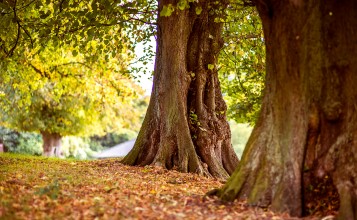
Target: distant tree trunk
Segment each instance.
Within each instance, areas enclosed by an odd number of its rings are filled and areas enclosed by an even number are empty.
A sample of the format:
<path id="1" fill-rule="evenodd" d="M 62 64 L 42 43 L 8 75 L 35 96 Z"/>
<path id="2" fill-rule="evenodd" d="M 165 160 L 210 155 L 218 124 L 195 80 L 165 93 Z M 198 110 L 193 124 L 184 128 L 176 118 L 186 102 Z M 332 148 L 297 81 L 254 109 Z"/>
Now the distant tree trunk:
<path id="1" fill-rule="evenodd" d="M 61 135 L 54 133 L 54 134 L 47 132 L 41 132 L 42 137 L 43 141 L 43 155 L 45 156 L 52 157 L 50 156 L 60 157 L 61 155 L 61 148 L 62 144 L 61 139 L 62 139 Z"/>
<path id="2" fill-rule="evenodd" d="M 3 152 L 8 152 L 9 151 L 8 147 L 4 144 L 3 145 Z"/>
<path id="3" fill-rule="evenodd" d="M 266 88 L 260 117 L 247 144 L 240 165 L 218 195 L 225 200 L 248 199 L 249 203 L 264 206 L 270 206 L 274 210 L 289 213 L 296 216 L 300 216 L 308 202 L 308 187 L 303 187 L 312 183 L 317 179 L 322 183 L 322 178 L 333 178 L 329 182 L 337 189 L 340 199 L 339 219 L 357 219 L 357 79 L 357 5 L 355 0 L 328 1 L 320 0 L 312 1 L 292 0 L 288 1 L 272 0 L 255 1 L 262 20 L 266 44 L 267 62 Z"/>
<path id="4" fill-rule="evenodd" d="M 123 159 L 124 164 L 137 165 L 144 165 L 153 164 L 162 166 L 169 169 L 176 168 L 183 172 L 192 172 L 224 179 L 232 173 L 238 163 L 238 159 L 232 147 L 229 125 L 226 120 L 226 106 L 221 94 L 216 67 L 218 53 L 223 43 L 221 38 L 222 24 L 214 22 L 214 18 L 219 18 L 218 6 L 225 7 L 226 1 L 219 1 L 219 5 L 214 0 L 208 0 L 197 3 L 190 3 L 190 9 L 181 10 L 177 9 L 168 17 L 158 16 L 157 48 L 154 79 L 154 84 L 150 102 L 144 121 L 133 150 Z M 176 6 L 179 1 L 159 0 L 159 13 L 166 6 L 170 4 Z M 196 11 L 202 10 L 198 16 Z"/>

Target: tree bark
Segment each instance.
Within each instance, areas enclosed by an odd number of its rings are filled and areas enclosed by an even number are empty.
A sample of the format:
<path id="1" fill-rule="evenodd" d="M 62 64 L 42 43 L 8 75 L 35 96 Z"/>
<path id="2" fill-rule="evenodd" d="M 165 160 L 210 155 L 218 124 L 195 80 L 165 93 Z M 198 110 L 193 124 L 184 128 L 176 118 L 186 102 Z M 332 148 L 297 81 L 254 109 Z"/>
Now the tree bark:
<path id="1" fill-rule="evenodd" d="M 333 178 L 327 182 L 337 189 L 340 198 L 339 219 L 357 219 L 357 109 L 356 105 L 357 97 L 357 4 L 354 0 L 331 1 L 318 0 L 314 1 L 290 0 L 291 1 L 265 0 L 267 1 L 255 1 L 263 23 L 267 57 L 266 87 L 260 117 L 247 144 L 239 166 L 226 184 L 218 193 L 224 200 L 247 199 L 249 203 L 261 206 L 269 206 L 276 211 L 289 213 L 295 216 L 301 216 L 306 209 L 308 189 L 304 187 L 316 179 Z"/>
<path id="2" fill-rule="evenodd" d="M 133 150 L 123 159 L 123 163 L 133 165 L 144 165 L 153 164 L 162 166 L 168 169 L 175 168 L 183 172 L 192 172 L 208 176 L 225 179 L 232 173 L 239 162 L 230 141 L 231 136 L 229 126 L 226 120 L 226 106 L 221 94 L 216 67 L 218 53 L 223 43 L 221 38 L 222 24 L 213 21 L 222 15 L 217 7 L 226 7 L 226 1 L 220 1 L 218 5 L 212 0 L 207 0 L 196 3 L 190 3 L 190 8 L 183 10 L 176 9 L 169 17 L 158 16 L 157 43 L 157 49 L 154 76 L 154 83 L 150 103 L 144 121 Z M 176 6 L 179 1 L 159 0 L 159 13 L 164 6 L 172 5 Z M 195 13 L 202 9 L 200 14 Z"/>
<path id="3" fill-rule="evenodd" d="M 43 132 L 45 131 L 41 132 L 41 133 L 43 141 L 43 156 L 53 157 L 51 156 L 60 157 L 61 155 L 61 148 L 62 144 L 61 139 L 62 139 L 61 135 L 55 133 Z"/>

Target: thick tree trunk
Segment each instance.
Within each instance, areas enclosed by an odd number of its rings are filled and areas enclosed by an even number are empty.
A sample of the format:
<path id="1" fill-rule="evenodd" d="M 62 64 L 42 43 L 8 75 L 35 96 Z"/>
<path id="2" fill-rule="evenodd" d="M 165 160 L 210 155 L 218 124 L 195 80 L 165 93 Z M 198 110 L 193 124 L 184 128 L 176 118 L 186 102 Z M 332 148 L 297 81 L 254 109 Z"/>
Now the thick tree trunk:
<path id="1" fill-rule="evenodd" d="M 273 210 L 290 213 L 297 216 L 301 215 L 309 202 L 308 185 L 320 178 L 319 182 L 332 184 L 332 188 L 337 189 L 340 200 L 339 219 L 357 219 L 357 81 L 357 4 L 355 0 L 325 1 L 321 0 L 313 1 L 292 0 L 288 1 L 270 0 L 272 1 L 256 1 L 262 19 L 266 43 L 267 63 L 266 88 L 260 117 L 248 142 L 239 166 L 227 183 L 218 193 L 225 200 L 248 199 L 249 203 L 264 206 L 270 206 Z M 322 181 L 322 179 L 331 177 L 333 181 Z"/>
<path id="2" fill-rule="evenodd" d="M 218 53 L 222 45 L 221 35 L 222 25 L 214 22 L 215 17 L 219 17 L 218 7 L 227 4 L 221 0 L 219 6 L 213 1 L 208 0 L 196 3 L 190 3 L 190 8 L 181 11 L 177 7 L 170 17 L 158 16 L 157 52 L 156 57 L 153 91 L 147 113 L 133 150 L 123 159 L 124 164 L 137 165 L 144 165 L 153 164 L 162 166 L 169 169 L 176 168 L 183 172 L 192 172 L 220 178 L 227 178 L 234 170 L 239 161 L 233 150 L 230 140 L 230 133 L 229 126 L 226 120 L 226 106 L 221 94 L 215 65 L 217 60 Z M 178 1 L 161 0 L 159 4 L 159 13 L 165 5 L 171 4 L 176 7 Z M 195 13 L 201 8 L 202 10 L 200 14 Z"/>
<path id="3" fill-rule="evenodd" d="M 62 146 L 61 140 L 62 136 L 58 134 L 54 134 L 47 132 L 41 132 L 42 137 L 43 141 L 43 154 L 44 156 L 53 157 L 51 156 L 60 157 L 61 155 L 61 144 Z"/>

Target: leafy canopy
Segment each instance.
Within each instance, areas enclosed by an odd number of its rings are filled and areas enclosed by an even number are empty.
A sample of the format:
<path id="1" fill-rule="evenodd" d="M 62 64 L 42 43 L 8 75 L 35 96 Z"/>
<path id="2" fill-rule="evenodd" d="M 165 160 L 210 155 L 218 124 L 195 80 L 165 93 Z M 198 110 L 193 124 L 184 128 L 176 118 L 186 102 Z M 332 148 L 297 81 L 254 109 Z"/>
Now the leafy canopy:
<path id="1" fill-rule="evenodd" d="M 221 84 L 222 91 L 228 106 L 228 117 L 233 119 L 239 123 L 247 123 L 254 124 L 257 119 L 261 104 L 262 92 L 264 88 L 265 66 L 265 52 L 261 21 L 255 8 L 251 7 L 243 7 L 237 3 L 237 5 L 231 4 L 227 12 L 227 16 L 224 25 L 224 46 L 219 56 L 219 77 Z"/>
<path id="2" fill-rule="evenodd" d="M 119 1 L 97 0 L 88 1 L 70 0 L 57 1 L 53 0 L 2 0 L 0 4 L 0 68 L 1 72 L 0 99 L 0 104 L 2 108 L 1 123 L 23 130 L 37 131 L 46 130 L 64 135 L 100 133 L 107 131 L 130 126 L 137 128 L 141 120 L 137 116 L 141 110 L 134 110 L 134 106 L 142 104 L 134 98 L 143 92 L 129 80 L 128 66 L 133 57 L 134 46 L 140 42 L 144 44 L 155 34 L 153 20 L 156 13 L 155 5 L 149 1 Z M 152 56 L 151 49 L 146 47 L 144 51 L 148 57 Z M 97 125 L 100 121 L 101 127 L 89 126 L 89 124 Z"/>
<path id="3" fill-rule="evenodd" d="M 0 118 L 2 124 L 19 130 L 55 133 L 62 135 L 79 135 L 102 134 L 108 131 L 117 130 L 124 127 L 129 127 L 140 123 L 139 110 L 134 109 L 138 104 L 136 100 L 142 93 L 139 87 L 134 84 L 126 74 L 127 65 L 131 58 L 126 54 L 117 54 L 115 58 L 105 59 L 101 57 L 94 62 L 89 62 L 82 53 L 73 54 L 73 49 L 70 45 L 59 47 L 49 43 L 46 48 L 39 50 L 29 50 L 21 56 L 16 56 L 6 59 L 6 68 L 2 69 L 0 88 L 2 96 L 0 100 L 1 111 Z M 97 42 L 93 41 L 87 47 L 96 46 Z"/>
<path id="4" fill-rule="evenodd" d="M 124 0 L 91 0 L 87 1 L 73 0 L 4 0 L 0 2 L 0 57 L 6 57 L 11 56 L 15 53 L 22 54 L 24 48 L 45 48 L 48 42 L 52 42 L 53 46 L 68 44 L 73 47 L 73 55 L 77 55 L 80 50 L 86 56 L 85 50 L 89 50 L 94 49 L 87 46 L 95 39 L 98 43 L 95 48 L 98 56 L 112 57 L 125 51 L 127 53 L 133 50 L 135 45 L 140 42 L 145 43 L 149 41 L 151 36 L 155 35 L 155 25 L 153 21 L 156 14 L 156 6 L 153 1 L 148 1 L 140 0 L 136 1 Z M 148 56 L 152 56 L 152 48 L 145 48 Z M 95 60 L 97 57 L 90 56 Z"/>

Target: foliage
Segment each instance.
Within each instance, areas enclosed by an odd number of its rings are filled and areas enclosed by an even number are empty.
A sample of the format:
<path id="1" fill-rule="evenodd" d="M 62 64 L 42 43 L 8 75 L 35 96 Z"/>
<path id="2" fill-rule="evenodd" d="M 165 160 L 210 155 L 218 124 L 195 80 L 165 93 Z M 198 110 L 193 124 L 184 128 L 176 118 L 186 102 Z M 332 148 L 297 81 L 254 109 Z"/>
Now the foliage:
<path id="1" fill-rule="evenodd" d="M 17 132 L 13 130 L 5 128 L 0 126 L 0 142 L 3 143 L 6 150 L 10 151 L 14 149 L 19 145 L 19 141 L 18 141 L 20 134 Z"/>
<path id="2" fill-rule="evenodd" d="M 124 131 L 113 133 L 108 133 L 103 136 L 99 136 L 97 135 L 90 137 L 91 147 L 92 150 L 94 148 L 96 144 L 102 147 L 111 147 L 115 145 L 119 144 L 132 139 L 136 137 L 138 133 L 131 130 L 122 130 Z"/>
<path id="3" fill-rule="evenodd" d="M 61 150 L 63 154 L 64 157 L 67 158 L 84 159 L 91 158 L 96 152 L 91 149 L 88 140 L 78 137 L 71 136 L 67 136 L 62 139 L 62 146 Z"/>
<path id="4" fill-rule="evenodd" d="M 0 101 L 2 107 L 0 120 L 6 125 L 20 130 L 55 133 L 62 135 L 81 135 L 102 134 L 107 131 L 114 131 L 124 127 L 139 126 L 140 111 L 133 109 L 137 103 L 137 96 L 143 93 L 138 86 L 134 85 L 125 74 L 127 63 L 130 58 L 125 53 L 107 60 L 99 58 L 93 63 L 86 61 L 83 54 L 79 53 L 74 56 L 71 47 L 58 48 L 52 45 L 47 45 L 46 49 L 40 50 L 32 50 L 20 56 L 15 56 L 6 60 L 7 64 L 0 78 L 0 89 L 5 96 Z M 92 41 L 92 45 L 97 44 Z"/>
<path id="5" fill-rule="evenodd" d="M 0 45 L 3 56 L 7 56 L 14 53 L 21 54 L 28 48 L 36 48 L 45 49 L 50 41 L 56 46 L 70 45 L 72 53 L 75 57 L 81 51 L 85 59 L 94 60 L 101 56 L 108 59 L 124 52 L 131 55 L 135 45 L 149 45 L 144 47 L 145 56 L 136 61 L 146 63 L 148 57 L 153 57 L 153 49 L 150 44 L 146 44 L 155 33 L 155 18 L 157 11 L 157 7 L 154 1 L 118 1 L 96 0 L 83 1 L 75 0 L 64 1 L 42 0 L 33 1 L 27 0 L 19 1 L 3 1 L 0 5 L 1 12 L 0 33 Z M 264 68 L 264 45 L 260 21 L 256 11 L 251 7 L 242 7 L 242 1 L 235 1 L 230 4 L 225 20 L 225 47 L 220 56 L 220 68 L 222 89 L 229 107 L 228 116 L 239 122 L 248 122 L 253 124 L 256 119 L 260 106 L 261 93 L 263 88 Z M 193 0 L 181 0 L 176 4 L 165 5 L 159 13 L 163 16 L 169 16 L 174 10 L 183 10 L 189 7 Z M 138 71 L 147 71 L 136 65 L 134 69 Z M 196 6 L 196 13 L 200 15 L 200 8 Z M 93 40 L 96 44 L 92 45 Z"/>
<path id="6" fill-rule="evenodd" d="M 84 138 L 80 137 L 68 136 L 62 138 L 62 148 L 63 157 L 67 158 L 84 159 L 92 158 L 94 154 L 100 151 L 105 147 L 115 146 L 114 145 L 136 137 L 137 133 L 131 130 L 123 130 L 122 133 L 110 133 L 105 135 L 103 139 L 97 136 Z M 3 143 L 7 151 L 10 152 L 19 154 L 40 155 L 42 154 L 42 146 L 43 142 L 41 137 L 42 136 L 36 133 L 24 132 L 18 132 L 14 130 L 3 127 L 0 127 L 0 142 Z"/>
<path id="7" fill-rule="evenodd" d="M 42 141 L 41 136 L 35 133 L 23 132 L 18 132 L 14 130 L 8 129 L 4 127 L 0 127 L 0 142 L 4 142 L 3 143 L 7 151 L 9 152 L 25 154 L 37 155 L 41 155 L 42 153 Z"/>
<path id="8" fill-rule="evenodd" d="M 155 32 L 153 22 L 156 12 L 156 6 L 153 1 L 136 1 L 122 0 L 118 1 L 98 0 L 81 1 L 77 0 L 60 1 L 50 0 L 22 0 L 14 1 L 6 0 L 0 2 L 0 57 L 7 57 L 16 54 L 21 54 L 25 48 L 45 48 L 48 42 L 52 42 L 56 45 L 70 44 L 73 48 L 73 55 L 77 54 L 80 50 L 85 55 L 87 51 L 93 49 L 89 46 L 93 40 L 98 43 L 95 47 L 99 55 L 104 55 L 108 58 L 113 57 L 123 52 L 123 43 L 130 46 L 129 52 L 134 50 L 134 43 L 142 42 L 145 44 Z M 145 50 L 148 56 L 152 55 L 151 50 L 148 46 Z"/>
<path id="9" fill-rule="evenodd" d="M 0 219 L 69 219 L 76 218 L 93 219 L 97 218 L 104 219 L 237 219 L 298 219 L 283 214 L 277 215 L 270 211 L 265 211 L 257 207 L 252 207 L 241 201 L 237 201 L 230 203 L 224 203 L 216 199 L 204 196 L 208 189 L 219 187 L 223 184 L 215 179 L 204 178 L 197 175 L 164 170 L 158 167 L 138 167 L 124 166 L 116 160 L 79 161 L 71 160 L 62 160 L 49 158 L 21 156 L 6 154 L 1 154 L 0 159 L 0 206 Z M 321 219 L 313 216 L 309 219 Z"/>
<path id="10" fill-rule="evenodd" d="M 260 19 L 255 8 L 249 7 L 243 7 L 232 4 L 227 13 L 227 19 L 224 26 L 224 47 L 221 52 L 219 58 L 219 75 L 222 91 L 224 94 L 224 98 L 228 106 L 227 116 L 239 123 L 247 123 L 254 124 L 258 116 L 260 108 L 263 88 L 264 88 L 265 66 L 265 53 L 262 27 Z"/>
<path id="11" fill-rule="evenodd" d="M 43 150 L 42 148 L 42 144 L 43 144 L 41 136 L 39 134 L 27 132 L 20 132 L 19 144 L 12 153 L 13 152 L 16 153 L 28 154 L 33 155 L 41 155 Z"/>

